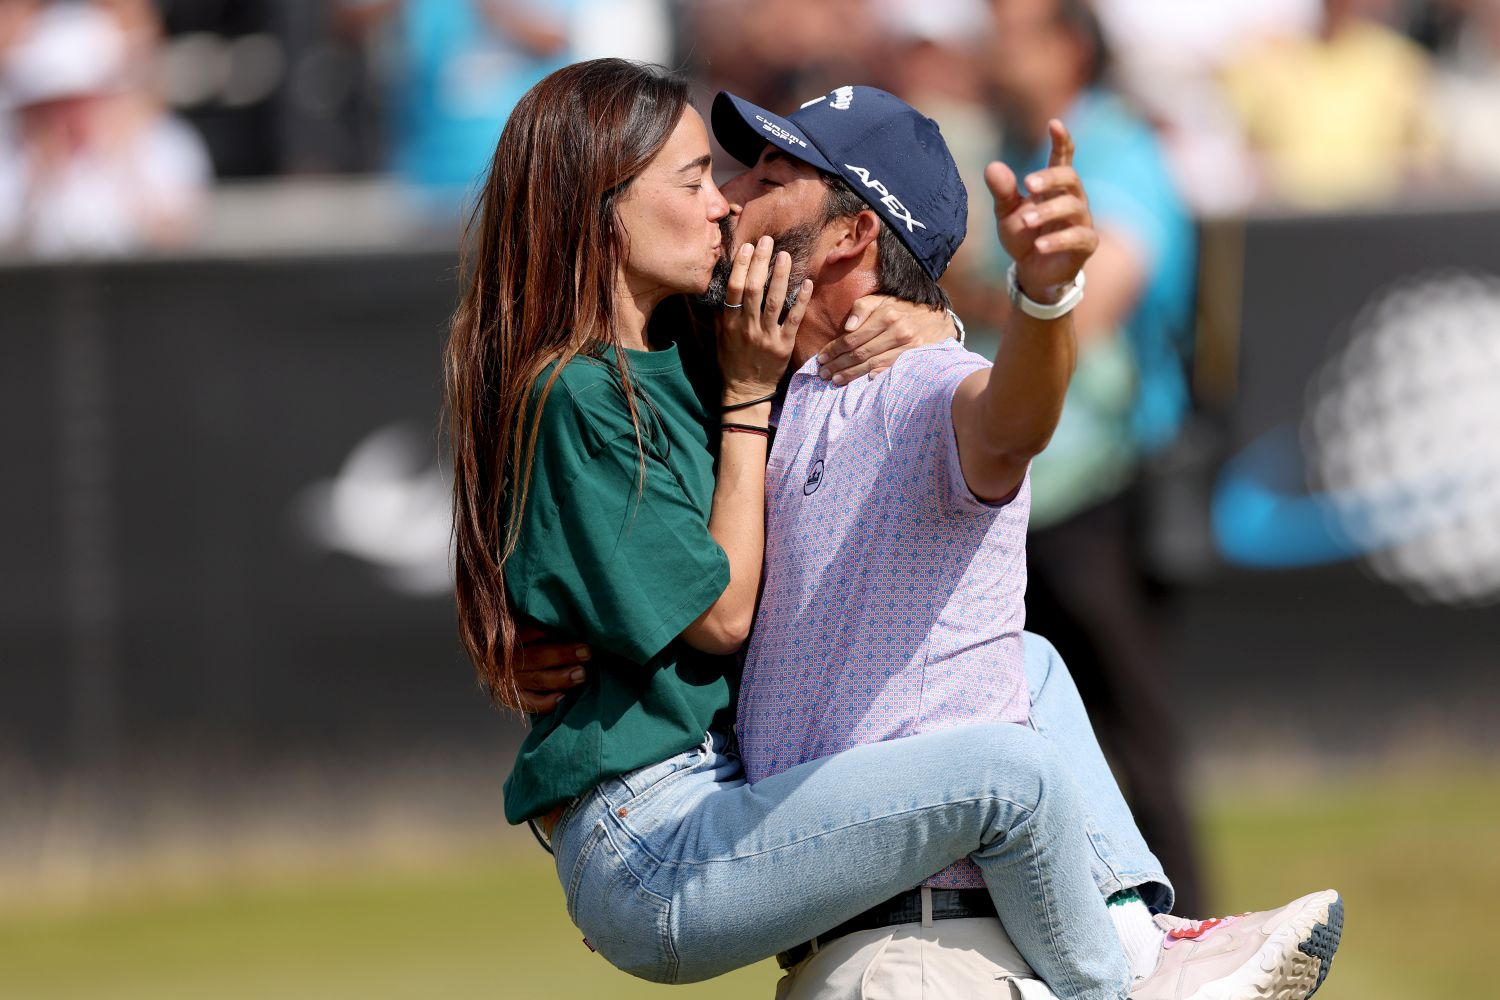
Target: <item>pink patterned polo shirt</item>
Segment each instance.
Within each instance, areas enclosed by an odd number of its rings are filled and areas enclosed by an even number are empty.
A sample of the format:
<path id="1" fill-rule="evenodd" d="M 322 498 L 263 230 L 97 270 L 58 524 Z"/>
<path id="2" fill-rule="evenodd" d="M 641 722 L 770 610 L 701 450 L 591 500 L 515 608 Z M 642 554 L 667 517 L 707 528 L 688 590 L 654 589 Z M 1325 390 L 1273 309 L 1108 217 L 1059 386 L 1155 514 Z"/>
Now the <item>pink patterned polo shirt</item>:
<path id="1" fill-rule="evenodd" d="M 952 342 L 907 351 L 887 373 L 839 387 L 817 378 L 814 358 L 792 377 L 767 470 L 767 527 L 764 587 L 745 666 L 736 727 L 747 778 L 752 782 L 852 746 L 981 722 L 1025 722 L 1029 706 L 1021 633 L 1024 623 L 1025 545 L 1030 493 L 1029 477 L 1011 503 L 997 507 L 974 498 L 964 482 L 952 425 L 951 402 L 961 380 L 990 363 Z M 983 887 L 978 868 L 966 859 L 928 881 L 929 886 Z"/>

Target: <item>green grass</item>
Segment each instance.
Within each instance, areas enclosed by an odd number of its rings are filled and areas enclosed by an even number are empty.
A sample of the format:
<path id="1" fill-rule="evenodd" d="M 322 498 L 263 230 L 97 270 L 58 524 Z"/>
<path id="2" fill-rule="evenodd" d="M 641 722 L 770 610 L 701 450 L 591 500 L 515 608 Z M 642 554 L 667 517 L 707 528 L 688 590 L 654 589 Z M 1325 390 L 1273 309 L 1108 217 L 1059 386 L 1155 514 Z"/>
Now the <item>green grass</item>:
<path id="1" fill-rule="evenodd" d="M 1495 995 L 1492 955 L 1496 905 L 1500 898 L 1500 772 L 1441 768 L 1320 787 L 1311 785 L 1293 794 L 1259 795 L 1211 807 L 1204 831 L 1216 899 L 1227 909 L 1261 908 L 1316 887 L 1338 887 L 1346 902 L 1346 932 L 1332 973 L 1316 1000 L 1454 1000 Z"/>
<path id="2" fill-rule="evenodd" d="M 11 911 L 0 922 L 0 996 L 6 1000 L 236 998 L 478 998 L 662 997 L 769 1000 L 777 973 L 770 962 L 711 983 L 671 989 L 645 984 L 615 971 L 585 949 L 563 911 L 560 890 L 539 849 L 509 840 L 488 855 L 458 857 L 417 869 L 330 873 L 257 885 L 130 895 L 84 908 Z M 1225 909 L 1261 908 L 1328 884 L 1344 891 L 1349 913 L 1344 946 L 1320 1000 L 1432 1000 L 1490 995 L 1489 932 L 1500 890 L 1500 786 L 1494 774 L 1436 772 L 1280 792 L 1215 796 L 1203 828 L 1214 884 Z"/>

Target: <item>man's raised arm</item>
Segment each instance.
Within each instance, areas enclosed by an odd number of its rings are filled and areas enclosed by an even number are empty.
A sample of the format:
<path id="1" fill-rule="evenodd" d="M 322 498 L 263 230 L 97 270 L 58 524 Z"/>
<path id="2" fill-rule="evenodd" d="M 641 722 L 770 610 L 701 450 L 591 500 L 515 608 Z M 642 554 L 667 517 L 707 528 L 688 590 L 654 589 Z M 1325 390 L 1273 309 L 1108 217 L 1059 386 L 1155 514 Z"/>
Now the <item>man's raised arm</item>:
<path id="1" fill-rule="evenodd" d="M 1052 149 L 1048 167 L 1026 178 L 1024 192 L 1010 168 L 999 162 L 989 164 L 984 176 L 994 198 L 997 226 L 1002 244 L 1014 262 L 1011 311 L 992 368 L 973 373 L 960 385 L 953 400 L 953 419 L 962 470 L 970 490 L 981 499 L 993 502 L 1010 500 L 1022 484 L 1030 461 L 1045 448 L 1058 422 L 1077 353 L 1071 310 L 1082 294 L 1082 266 L 1098 245 L 1082 184 L 1073 166 L 1073 141 L 1062 121 L 1049 122 Z"/>

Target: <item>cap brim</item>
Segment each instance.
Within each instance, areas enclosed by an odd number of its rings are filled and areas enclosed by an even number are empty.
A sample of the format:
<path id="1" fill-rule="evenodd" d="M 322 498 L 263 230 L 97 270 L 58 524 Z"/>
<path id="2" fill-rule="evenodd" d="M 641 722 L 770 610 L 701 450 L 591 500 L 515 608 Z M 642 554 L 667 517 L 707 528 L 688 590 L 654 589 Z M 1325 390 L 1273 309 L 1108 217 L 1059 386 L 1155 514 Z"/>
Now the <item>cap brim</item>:
<path id="1" fill-rule="evenodd" d="M 759 159 L 764 148 L 770 145 L 825 172 L 837 173 L 836 169 L 800 129 L 789 119 L 768 111 L 722 90 L 715 98 L 711 113 L 711 123 L 715 137 L 726 152 L 748 166 L 753 166 Z"/>

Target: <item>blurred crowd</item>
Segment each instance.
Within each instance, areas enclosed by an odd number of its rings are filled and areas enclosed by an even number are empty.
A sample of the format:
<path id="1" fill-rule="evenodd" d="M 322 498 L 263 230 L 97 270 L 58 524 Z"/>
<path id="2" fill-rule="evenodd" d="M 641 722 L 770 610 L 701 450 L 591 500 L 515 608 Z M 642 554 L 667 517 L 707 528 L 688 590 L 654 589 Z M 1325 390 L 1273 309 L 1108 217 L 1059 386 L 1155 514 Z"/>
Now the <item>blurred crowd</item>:
<path id="1" fill-rule="evenodd" d="M 313 131 L 358 127 L 367 140 L 361 155 L 267 157 L 260 172 L 389 171 L 434 209 L 456 207 L 479 173 L 512 104 L 539 78 L 565 62 L 609 54 L 686 67 L 708 92 L 722 86 L 779 111 L 851 80 L 882 86 L 907 98 L 939 120 L 960 161 L 973 170 L 1027 129 L 1024 92 L 1045 86 L 1056 54 L 1037 24 L 1057 10 L 1088 6 L 1097 24 L 1088 87 L 1148 126 L 1182 198 L 1194 216 L 1267 207 L 1319 211 L 1387 204 L 1413 195 L 1500 186 L 1500 0 L 1072 0 L 1056 3 L 1015 0 L 330 0 L 310 4 L 265 0 L 234 4 L 156 0 L 0 0 L 0 244 L 46 257 L 175 246 L 190 239 L 212 176 L 244 173 L 229 121 L 221 112 L 258 102 L 258 143 L 281 143 L 292 130 L 265 124 L 278 112 L 313 114 Z M 323 37 L 311 45 L 275 36 L 292 23 Z"/>
<path id="2" fill-rule="evenodd" d="M 1150 124 L 1165 148 L 1175 181 L 1195 212 L 1224 212 L 1267 204 L 1315 210 L 1384 203 L 1415 186 L 1500 184 L 1500 5 L 1492 0 L 1214 0 L 1096 0 L 1101 81 Z M 747 5 L 731 0 L 705 0 L 692 6 L 695 67 L 716 83 L 756 96 L 774 108 L 792 103 L 848 77 L 878 83 L 931 110 L 949 134 L 991 149 L 999 146 L 993 132 L 1015 124 L 1007 106 L 1020 75 L 1046 72 L 1040 48 L 1017 33 L 1025 11 L 1065 8 L 1073 4 L 1029 4 L 1006 0 L 829 0 L 823 3 L 783 0 Z M 795 39 L 775 26 L 796 23 Z"/>

